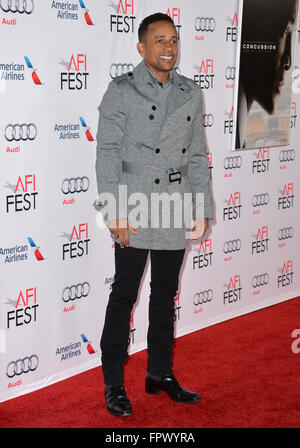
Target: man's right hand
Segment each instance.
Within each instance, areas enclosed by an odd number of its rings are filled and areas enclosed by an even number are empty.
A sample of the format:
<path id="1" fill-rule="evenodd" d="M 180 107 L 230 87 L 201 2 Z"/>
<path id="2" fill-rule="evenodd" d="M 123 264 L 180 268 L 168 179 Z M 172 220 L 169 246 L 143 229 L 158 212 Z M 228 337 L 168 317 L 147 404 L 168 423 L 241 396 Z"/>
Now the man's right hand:
<path id="1" fill-rule="evenodd" d="M 119 239 L 119 241 L 121 248 L 128 247 L 130 242 L 129 235 L 129 231 L 134 234 L 138 234 L 139 232 L 131 226 L 127 218 L 122 218 L 124 219 L 112 220 L 114 221 L 109 221 L 107 225 L 110 231 L 116 239 Z"/>

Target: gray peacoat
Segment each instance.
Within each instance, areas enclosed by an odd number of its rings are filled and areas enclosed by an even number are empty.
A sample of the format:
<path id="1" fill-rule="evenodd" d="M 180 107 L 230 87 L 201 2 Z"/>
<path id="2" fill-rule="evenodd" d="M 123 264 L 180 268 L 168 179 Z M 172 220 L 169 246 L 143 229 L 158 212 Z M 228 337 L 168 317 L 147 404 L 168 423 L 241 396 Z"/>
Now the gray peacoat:
<path id="1" fill-rule="evenodd" d="M 192 223 L 187 219 L 191 214 L 193 203 L 193 216 L 213 218 L 208 163 L 202 118 L 203 110 L 201 89 L 196 83 L 172 70 L 172 86 L 167 98 L 167 109 L 163 111 L 156 101 L 148 70 L 143 60 L 133 71 L 117 77 L 110 83 L 99 107 L 99 119 L 97 139 L 96 175 L 99 195 L 94 207 L 102 211 L 105 220 L 128 217 L 130 224 L 138 230 L 138 235 L 129 233 L 131 247 L 174 250 L 186 248 L 188 243 L 187 232 Z"/>

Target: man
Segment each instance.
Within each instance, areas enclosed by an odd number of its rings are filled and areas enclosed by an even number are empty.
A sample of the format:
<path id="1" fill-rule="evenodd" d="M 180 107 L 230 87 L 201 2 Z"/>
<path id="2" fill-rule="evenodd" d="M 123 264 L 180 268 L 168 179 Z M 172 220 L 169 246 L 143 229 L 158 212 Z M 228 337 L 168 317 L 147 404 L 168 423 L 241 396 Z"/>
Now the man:
<path id="1" fill-rule="evenodd" d="M 172 350 L 174 335 L 174 299 L 177 291 L 179 273 L 188 241 L 184 225 L 179 223 L 183 216 L 182 199 L 191 198 L 183 207 L 187 210 L 193 201 L 194 225 L 189 237 L 193 239 L 202 237 L 208 226 L 208 219 L 212 219 L 212 202 L 209 187 L 209 174 L 202 122 L 202 102 L 200 89 L 194 82 L 180 75 L 173 69 L 178 55 L 178 40 L 174 24 L 168 15 L 157 13 L 144 19 L 139 28 L 138 51 L 144 59 L 132 72 L 118 77 L 110 83 L 99 108 L 99 119 L 96 168 L 99 195 L 97 206 L 101 209 L 115 243 L 115 278 L 109 299 L 101 341 L 102 361 L 107 409 L 112 414 L 118 416 L 132 415 L 132 407 L 124 389 L 123 366 L 127 356 L 130 317 L 144 270 L 149 251 L 151 259 L 151 290 L 149 306 L 149 324 L 147 337 L 148 355 L 146 382 L 146 393 L 157 394 L 164 390 L 172 400 L 184 403 L 194 403 L 200 399 L 199 395 L 181 388 L 172 371 Z M 168 207 L 155 207 L 153 199 L 161 194 L 166 195 Z M 137 214 L 130 198 L 137 198 L 140 203 Z M 125 187 L 130 199 L 126 199 L 120 187 Z"/>

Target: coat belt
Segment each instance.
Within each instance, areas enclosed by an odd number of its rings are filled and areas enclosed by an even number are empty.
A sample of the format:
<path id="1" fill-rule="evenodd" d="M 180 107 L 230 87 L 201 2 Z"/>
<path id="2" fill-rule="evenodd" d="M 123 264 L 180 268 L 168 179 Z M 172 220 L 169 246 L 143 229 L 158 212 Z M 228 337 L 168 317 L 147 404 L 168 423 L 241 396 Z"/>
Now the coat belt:
<path id="1" fill-rule="evenodd" d="M 121 164 L 121 168 L 123 172 L 130 174 L 133 174 L 139 176 L 149 176 L 149 173 L 153 170 L 153 166 L 151 167 L 143 166 L 130 162 L 123 160 L 122 160 Z M 181 177 L 186 176 L 187 174 L 187 164 L 184 165 L 179 167 L 171 168 L 163 168 L 155 167 L 155 174 L 159 174 L 160 173 L 168 176 L 173 173 L 180 173 Z"/>

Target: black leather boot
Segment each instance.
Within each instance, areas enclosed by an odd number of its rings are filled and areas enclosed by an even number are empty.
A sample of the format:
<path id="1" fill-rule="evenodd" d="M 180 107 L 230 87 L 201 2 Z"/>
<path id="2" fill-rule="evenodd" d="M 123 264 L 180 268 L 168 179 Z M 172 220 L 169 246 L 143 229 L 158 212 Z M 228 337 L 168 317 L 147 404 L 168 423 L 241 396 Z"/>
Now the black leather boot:
<path id="1" fill-rule="evenodd" d="M 194 403 L 200 400 L 201 398 L 198 394 L 182 388 L 173 374 L 165 375 L 161 377 L 157 377 L 148 373 L 147 372 L 146 378 L 145 389 L 146 393 L 153 394 L 157 395 L 163 391 L 167 393 L 171 399 L 171 400 L 182 403 Z"/>
<path id="2" fill-rule="evenodd" d="M 108 412 L 115 416 L 128 416 L 132 415 L 132 410 L 130 402 L 127 396 L 123 385 L 105 385 L 105 396 L 107 408 Z"/>

